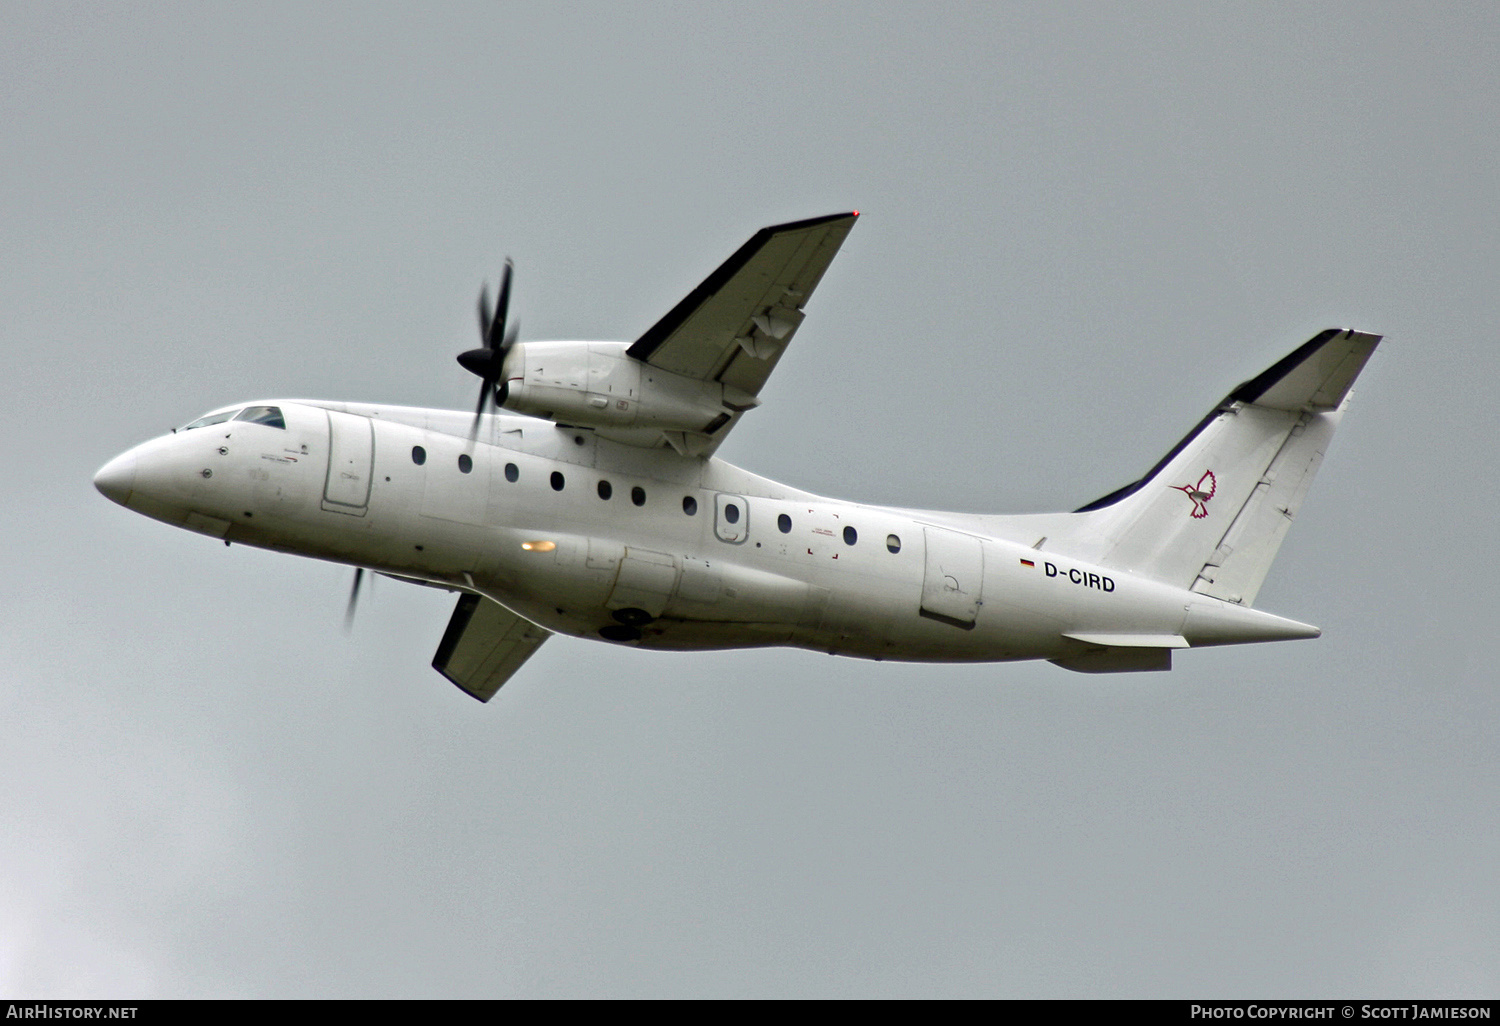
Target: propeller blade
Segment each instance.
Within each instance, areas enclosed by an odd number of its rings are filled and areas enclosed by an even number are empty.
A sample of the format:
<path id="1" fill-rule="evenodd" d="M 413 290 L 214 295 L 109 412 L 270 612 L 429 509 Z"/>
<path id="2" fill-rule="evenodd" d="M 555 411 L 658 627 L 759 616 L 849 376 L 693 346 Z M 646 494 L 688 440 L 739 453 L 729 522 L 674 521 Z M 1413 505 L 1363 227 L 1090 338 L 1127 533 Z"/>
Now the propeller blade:
<path id="1" fill-rule="evenodd" d="M 470 442 L 477 440 L 477 434 L 481 420 L 491 388 L 490 384 L 487 380 L 482 383 L 469 437 Z"/>
<path id="2" fill-rule="evenodd" d="M 346 610 L 344 629 L 346 634 L 351 631 L 361 586 L 364 568 L 356 568 Z"/>
<path id="3" fill-rule="evenodd" d="M 478 303 L 478 310 L 481 345 L 487 348 L 492 320 L 490 309 L 486 282 L 482 287 Z"/>
<path id="4" fill-rule="evenodd" d="M 513 271 L 513 261 L 507 257 L 503 273 L 499 296 L 494 314 L 489 326 L 489 332 L 486 342 L 487 347 L 493 349 L 497 348 L 497 343 L 502 343 L 502 337 L 507 321 Z M 504 351 L 503 343 L 499 348 Z"/>

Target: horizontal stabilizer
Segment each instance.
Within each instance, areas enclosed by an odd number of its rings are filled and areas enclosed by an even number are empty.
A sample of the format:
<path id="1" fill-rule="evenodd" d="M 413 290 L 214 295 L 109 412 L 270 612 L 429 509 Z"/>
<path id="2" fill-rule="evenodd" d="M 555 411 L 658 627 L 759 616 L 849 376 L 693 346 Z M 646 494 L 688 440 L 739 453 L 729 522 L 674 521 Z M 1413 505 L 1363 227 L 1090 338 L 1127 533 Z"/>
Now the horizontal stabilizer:
<path id="1" fill-rule="evenodd" d="M 1230 399 L 1269 408 L 1292 411 L 1313 410 L 1335 410 L 1341 405 L 1353 383 L 1382 337 L 1362 332 L 1327 329 L 1254 379 L 1243 384 L 1231 394 Z"/>
<path id="2" fill-rule="evenodd" d="M 1091 645 L 1136 648 L 1164 648 L 1169 649 L 1190 647 L 1187 639 L 1179 635 L 1159 634 L 1112 634 L 1066 633 L 1063 637 Z"/>
<path id="3" fill-rule="evenodd" d="M 511 612 L 496 602 L 468 592 L 460 597 L 432 663 L 436 670 L 462 690 L 482 702 L 487 702 L 552 633 Z"/>
<path id="4" fill-rule="evenodd" d="M 1172 668 L 1172 647 L 1111 646 L 1087 649 L 1079 654 L 1050 660 L 1054 665 L 1077 672 L 1090 673 L 1147 672 L 1168 671 Z"/>

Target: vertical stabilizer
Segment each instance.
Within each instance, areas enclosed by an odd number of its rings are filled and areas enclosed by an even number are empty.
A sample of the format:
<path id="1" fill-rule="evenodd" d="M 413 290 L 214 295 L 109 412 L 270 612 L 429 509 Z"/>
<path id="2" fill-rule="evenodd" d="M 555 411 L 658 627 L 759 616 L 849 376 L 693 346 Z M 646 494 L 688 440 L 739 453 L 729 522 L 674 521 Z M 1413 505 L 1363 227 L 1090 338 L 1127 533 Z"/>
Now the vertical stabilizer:
<path id="1" fill-rule="evenodd" d="M 1075 511 L 1088 516 L 1079 538 L 1098 562 L 1235 603 L 1251 605 L 1304 498 L 1345 408 L 1352 384 L 1381 337 L 1351 330 L 1327 329 L 1253 379 L 1238 386 L 1143 478 Z"/>

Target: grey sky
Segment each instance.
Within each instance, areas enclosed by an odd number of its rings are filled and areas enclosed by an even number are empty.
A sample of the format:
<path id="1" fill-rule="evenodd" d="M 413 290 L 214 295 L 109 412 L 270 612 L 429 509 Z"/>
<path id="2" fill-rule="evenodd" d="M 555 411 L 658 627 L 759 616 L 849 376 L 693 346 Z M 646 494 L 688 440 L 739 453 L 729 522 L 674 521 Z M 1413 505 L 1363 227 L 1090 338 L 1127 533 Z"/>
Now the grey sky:
<path id="1" fill-rule="evenodd" d="M 1500 239 L 1500 16 L 1492 5 L 564 5 L 449 3 L 428 12 L 394 5 L 2 4 L 0 8 L 0 328 L 7 392 L 9 586 L 0 591 L 0 993 L 62 996 L 894 996 L 1485 995 L 1500 993 L 1500 857 L 1495 522 Z M 380 580 L 348 638 L 340 632 L 348 570 L 213 542 L 130 514 L 93 493 L 91 473 L 113 454 L 226 401 L 290 395 L 466 408 L 475 386 L 452 357 L 474 343 L 474 294 L 513 255 L 525 338 L 634 338 L 761 225 L 853 208 L 864 214 L 821 286 L 794 347 L 721 456 L 799 487 L 866 501 L 996 512 L 1072 508 L 1141 474 L 1225 392 L 1326 326 L 1387 334 L 1258 606 L 1324 627 L 1320 641 L 1182 654 L 1172 674 L 1088 678 L 1043 665 L 902 666 L 783 651 L 663 656 L 556 638 L 486 707 L 467 699 L 428 668 L 452 598 Z"/>

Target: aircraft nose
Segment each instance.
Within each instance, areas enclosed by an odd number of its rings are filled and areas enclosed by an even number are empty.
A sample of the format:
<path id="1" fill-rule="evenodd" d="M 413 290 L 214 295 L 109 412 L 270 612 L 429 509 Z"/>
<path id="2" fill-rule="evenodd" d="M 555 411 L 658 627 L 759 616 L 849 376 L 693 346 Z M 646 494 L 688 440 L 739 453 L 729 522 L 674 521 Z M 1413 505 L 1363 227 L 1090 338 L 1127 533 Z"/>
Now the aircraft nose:
<path id="1" fill-rule="evenodd" d="M 104 465 L 93 478 L 93 483 L 100 493 L 112 501 L 123 506 L 127 504 L 135 485 L 136 473 L 136 456 L 132 453 L 126 453 L 115 458 Z"/>

